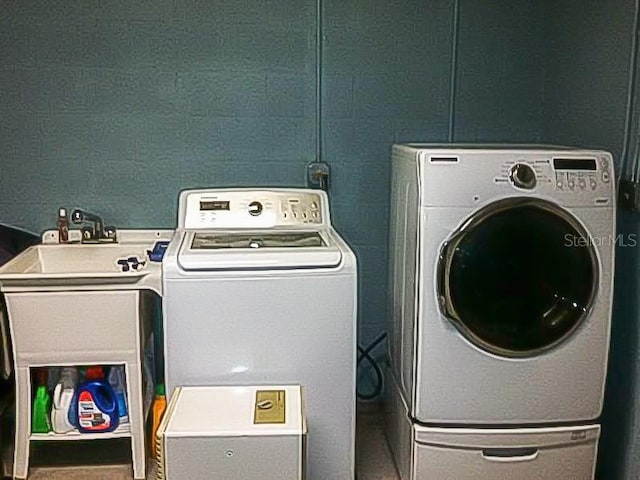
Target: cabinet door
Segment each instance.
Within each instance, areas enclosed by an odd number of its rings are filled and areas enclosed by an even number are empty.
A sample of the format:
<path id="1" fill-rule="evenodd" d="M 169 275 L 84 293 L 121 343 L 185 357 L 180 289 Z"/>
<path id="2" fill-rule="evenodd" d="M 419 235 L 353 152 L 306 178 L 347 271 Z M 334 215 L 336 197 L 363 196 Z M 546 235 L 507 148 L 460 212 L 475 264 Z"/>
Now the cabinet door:
<path id="1" fill-rule="evenodd" d="M 122 291 L 35 292 L 7 294 L 6 298 L 17 366 L 44 364 L 95 363 L 109 363 L 128 356 L 134 358 L 138 349 L 139 317 L 139 292 L 132 290 Z"/>

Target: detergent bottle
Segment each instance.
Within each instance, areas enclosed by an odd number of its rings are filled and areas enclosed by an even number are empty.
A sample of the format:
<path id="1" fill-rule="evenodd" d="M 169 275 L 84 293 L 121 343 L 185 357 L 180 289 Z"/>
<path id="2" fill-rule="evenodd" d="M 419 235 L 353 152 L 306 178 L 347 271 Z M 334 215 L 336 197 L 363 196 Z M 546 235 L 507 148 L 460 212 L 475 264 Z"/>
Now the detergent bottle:
<path id="1" fill-rule="evenodd" d="M 151 437 L 151 444 L 155 446 L 156 437 L 156 433 L 158 429 L 163 416 L 167 406 L 166 401 L 165 388 L 164 384 L 158 384 L 156 387 L 156 397 L 153 404 L 153 419 Z M 156 457 L 156 451 L 154 447 L 151 450 L 152 457 Z"/>
<path id="2" fill-rule="evenodd" d="M 110 432 L 116 429 L 119 424 L 118 406 L 116 396 L 108 382 L 104 379 L 100 380 L 88 380 L 84 382 L 78 387 L 77 400 L 77 424 L 79 431 L 87 433 Z"/>
<path id="3" fill-rule="evenodd" d="M 47 386 L 46 370 L 42 369 L 39 373 L 39 384 L 36 390 L 35 398 L 33 403 L 32 426 L 32 433 L 48 433 L 51 429 L 49 413 L 51 408 L 51 398 Z"/>
<path id="4" fill-rule="evenodd" d="M 75 386 L 74 393 L 68 415 L 68 420 L 70 424 L 74 425 L 75 428 L 78 428 L 78 415 L 77 411 L 78 401 L 78 384 L 84 382 L 86 379 L 86 372 L 88 370 L 84 367 L 79 367 L 77 371 L 78 373 L 78 378 Z"/>
<path id="5" fill-rule="evenodd" d="M 51 412 L 51 422 L 54 433 L 66 433 L 72 431 L 75 427 L 75 425 L 70 417 L 70 413 L 76 392 L 76 388 L 78 381 L 78 372 L 76 368 L 70 367 L 66 367 L 62 370 L 59 382 L 54 387 L 53 402 L 53 406 Z"/>
<path id="6" fill-rule="evenodd" d="M 108 379 L 111 387 L 116 396 L 118 407 L 119 424 L 120 424 L 129 422 L 126 395 L 126 387 L 124 366 L 117 365 L 110 368 Z"/>

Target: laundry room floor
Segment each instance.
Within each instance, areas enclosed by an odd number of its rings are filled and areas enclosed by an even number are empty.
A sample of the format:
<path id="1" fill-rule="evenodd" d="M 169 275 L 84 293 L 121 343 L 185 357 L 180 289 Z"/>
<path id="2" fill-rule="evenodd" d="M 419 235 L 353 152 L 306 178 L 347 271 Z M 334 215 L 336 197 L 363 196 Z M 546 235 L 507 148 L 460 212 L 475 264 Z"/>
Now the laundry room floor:
<path id="1" fill-rule="evenodd" d="M 380 406 L 377 405 L 373 407 L 363 405 L 359 412 L 357 419 L 356 462 L 357 480 L 400 480 L 393 463 L 386 441 L 383 426 L 383 412 Z"/>
<path id="2" fill-rule="evenodd" d="M 388 449 L 384 435 L 381 409 L 377 406 L 364 405 L 360 410 L 357 421 L 357 480 L 399 480 Z M 131 480 L 131 467 L 127 465 L 111 465 L 84 467 L 31 467 L 29 480 Z M 106 463 L 113 463 L 121 461 L 122 456 L 127 454 L 127 442 L 122 442 L 122 448 L 109 449 L 114 458 L 101 458 Z M 151 468 L 147 476 L 149 480 L 155 478 L 155 469 Z"/>

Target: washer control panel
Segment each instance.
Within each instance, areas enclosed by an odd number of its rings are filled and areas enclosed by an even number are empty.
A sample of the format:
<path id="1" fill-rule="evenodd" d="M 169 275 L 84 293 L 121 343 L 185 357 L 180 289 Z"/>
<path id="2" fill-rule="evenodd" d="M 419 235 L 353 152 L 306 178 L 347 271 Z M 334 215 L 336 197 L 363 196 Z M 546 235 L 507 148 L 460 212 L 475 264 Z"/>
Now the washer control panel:
<path id="1" fill-rule="evenodd" d="M 555 189 L 561 191 L 596 191 L 600 183 L 607 184 L 611 181 L 611 167 L 605 158 L 601 158 L 599 164 L 596 159 L 580 158 L 553 158 L 553 167 L 555 171 Z"/>
<path id="2" fill-rule="evenodd" d="M 211 190 L 196 190 L 181 192 L 179 204 L 179 227 L 191 229 L 271 228 L 280 226 L 294 228 L 316 227 L 328 224 L 328 204 L 326 194 L 322 191 L 291 189 L 263 190 L 247 190 L 213 189 Z"/>
<path id="3" fill-rule="evenodd" d="M 560 156 L 554 156 L 550 158 L 522 158 L 505 161 L 500 168 L 500 172 L 494 178 L 495 183 L 508 183 L 518 190 L 552 191 L 570 194 L 604 193 L 611 189 L 613 164 L 608 157 L 579 157 L 566 155 L 566 157 Z"/>
<path id="4" fill-rule="evenodd" d="M 500 197 L 535 196 L 553 201 L 565 207 L 597 207 L 610 208 L 616 205 L 616 192 L 614 163 L 612 155 L 604 150 L 586 149 L 548 145 L 453 145 L 396 145 L 393 150 L 394 162 L 400 162 L 417 160 L 420 185 L 418 190 L 421 206 L 430 207 L 478 206 Z"/>

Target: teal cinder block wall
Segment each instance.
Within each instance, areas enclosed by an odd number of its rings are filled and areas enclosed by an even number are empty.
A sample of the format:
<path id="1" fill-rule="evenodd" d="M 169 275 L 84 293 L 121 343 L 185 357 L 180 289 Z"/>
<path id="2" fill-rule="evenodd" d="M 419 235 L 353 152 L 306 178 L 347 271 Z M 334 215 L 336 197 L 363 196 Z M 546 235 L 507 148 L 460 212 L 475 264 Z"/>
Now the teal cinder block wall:
<path id="1" fill-rule="evenodd" d="M 83 1 L 3 1 L 0 5 L 0 102 L 3 118 L 0 128 L 0 156 L 3 168 L 0 183 L 3 220 L 38 231 L 54 224 L 57 205 L 80 206 L 99 213 L 118 227 L 175 226 L 177 194 L 181 189 L 197 186 L 242 185 L 295 185 L 303 182 L 305 162 L 313 158 L 313 76 L 315 61 L 313 45 L 313 6 L 311 2 L 222 1 L 208 2 L 169 0 L 108 2 Z"/>
<path id="2" fill-rule="evenodd" d="M 388 314 L 387 281 L 390 145 L 395 142 L 415 141 L 446 142 L 450 137 L 450 110 L 453 106 L 453 138 L 457 141 L 538 141 L 542 134 L 542 100 L 544 72 L 535 58 L 543 58 L 539 48 L 542 37 L 539 22 L 526 22 L 537 8 L 534 2 L 524 0 L 481 2 L 461 0 L 459 10 L 458 59 L 456 71 L 452 71 L 454 48 L 454 2 L 449 0 L 395 0 L 391 1 L 329 0 L 325 2 L 324 33 L 324 152 L 333 169 L 332 200 L 334 223 L 354 247 L 360 262 L 360 340 L 366 346 L 385 326 Z M 508 46 L 518 50 L 515 55 Z"/>
<path id="3" fill-rule="evenodd" d="M 98 213 L 117 227 L 174 227 L 178 192 L 184 188 L 227 186 L 304 186 L 306 164 L 315 158 L 315 51 L 316 5 L 314 0 L 156 0 L 152 1 L 48 0 L 24 2 L 0 1 L 0 221 L 39 232 L 54 225 L 58 206 L 81 207 Z M 539 25 L 527 20 L 537 6 L 531 0 L 485 2 L 460 2 L 459 75 L 452 91 L 453 0 L 328 0 L 324 1 L 323 138 L 324 159 L 332 165 L 331 202 L 335 225 L 357 252 L 361 267 L 359 337 L 364 345 L 383 330 L 388 310 L 386 274 L 390 144 L 399 141 L 447 141 L 450 109 L 453 95 L 456 140 L 535 141 L 541 137 L 541 70 L 538 60 Z"/>

